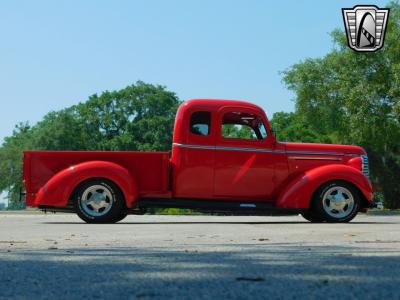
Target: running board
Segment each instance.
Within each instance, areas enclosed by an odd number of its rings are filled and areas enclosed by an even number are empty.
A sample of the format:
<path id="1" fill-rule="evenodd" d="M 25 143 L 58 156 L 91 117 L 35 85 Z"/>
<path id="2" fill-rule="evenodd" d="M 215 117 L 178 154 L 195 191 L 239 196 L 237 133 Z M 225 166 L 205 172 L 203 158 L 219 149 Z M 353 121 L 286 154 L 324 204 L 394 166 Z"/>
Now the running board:
<path id="1" fill-rule="evenodd" d="M 298 214 L 305 211 L 304 209 L 288 209 L 276 208 L 274 204 L 269 202 L 232 201 L 211 200 L 205 199 L 193 199 L 179 198 L 175 199 L 151 198 L 143 198 L 139 199 L 138 206 L 140 209 L 155 208 L 175 208 L 196 210 L 206 212 L 225 213 L 227 212 L 235 214 L 263 215 L 280 214 L 285 215 Z"/>
<path id="2" fill-rule="evenodd" d="M 179 198 L 175 199 L 155 198 L 143 198 L 138 200 L 138 205 L 133 209 L 129 209 L 126 211 L 130 214 L 144 214 L 148 208 L 172 208 L 189 209 L 197 211 L 212 213 L 227 213 L 237 215 L 295 215 L 306 211 L 306 209 L 298 209 L 276 208 L 273 203 L 267 202 L 234 201 L 227 201 L 203 199 L 191 199 Z M 74 213 L 75 211 L 72 206 L 62 207 L 55 207 L 42 205 L 37 208 L 45 212 L 57 213 Z"/>

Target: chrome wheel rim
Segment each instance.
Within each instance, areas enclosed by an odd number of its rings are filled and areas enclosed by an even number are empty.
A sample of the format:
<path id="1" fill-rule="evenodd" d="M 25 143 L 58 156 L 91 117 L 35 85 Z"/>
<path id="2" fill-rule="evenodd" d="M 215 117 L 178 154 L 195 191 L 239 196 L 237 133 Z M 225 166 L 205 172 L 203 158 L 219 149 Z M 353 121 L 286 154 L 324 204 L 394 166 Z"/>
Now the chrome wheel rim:
<path id="1" fill-rule="evenodd" d="M 353 194 L 346 188 L 337 186 L 331 188 L 326 191 L 323 197 L 323 207 L 326 213 L 331 216 L 335 218 L 343 218 L 349 216 L 352 212 L 355 204 Z"/>
<path id="2" fill-rule="evenodd" d="M 96 217 L 100 217 L 106 215 L 110 210 L 112 206 L 113 202 L 113 197 L 112 193 L 109 189 L 104 186 L 100 185 L 94 185 L 89 187 L 83 192 L 80 202 L 82 208 L 84 212 L 91 216 Z"/>

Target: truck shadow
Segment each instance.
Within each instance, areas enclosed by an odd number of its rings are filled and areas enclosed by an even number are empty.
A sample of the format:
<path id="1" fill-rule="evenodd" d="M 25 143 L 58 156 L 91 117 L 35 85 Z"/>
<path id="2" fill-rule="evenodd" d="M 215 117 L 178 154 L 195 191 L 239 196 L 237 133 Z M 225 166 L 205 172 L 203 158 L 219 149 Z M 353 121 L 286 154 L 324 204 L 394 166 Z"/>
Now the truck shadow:
<path id="1" fill-rule="evenodd" d="M 57 298 L 64 299 L 84 298 L 91 299 L 111 299 L 115 298 L 146 299 L 238 299 L 271 298 L 307 299 L 320 298 L 364 298 L 363 294 L 370 299 L 398 299 L 400 295 L 400 252 L 387 248 L 368 248 L 331 245 L 325 246 L 307 246 L 288 244 L 267 244 L 253 245 L 233 245 L 229 244 L 211 245 L 206 248 L 201 248 L 197 245 L 183 245 L 172 247 L 108 247 L 90 248 L 86 247 L 46 250 L 28 250 L 18 249 L 11 252 L 0 251 L 0 298 L 41 299 Z"/>
<path id="2" fill-rule="evenodd" d="M 292 225 L 301 224 L 313 224 L 307 221 L 290 221 L 286 222 L 282 221 L 278 221 L 258 222 L 259 221 L 251 222 L 248 221 L 244 222 L 220 221 L 192 221 L 194 222 L 186 221 L 171 221 L 143 222 L 125 222 L 124 221 L 114 224 L 108 224 L 109 225 L 117 226 L 118 225 L 155 225 L 159 224 L 176 225 L 192 224 L 196 225 L 207 224 L 216 224 L 214 225 L 223 224 L 235 224 L 252 225 L 250 224 L 261 225 L 288 224 L 294 224 Z M 59 221 L 61 222 L 41 222 L 41 224 L 62 225 L 80 225 L 84 224 L 88 226 L 107 225 L 107 224 L 88 224 L 82 221 L 72 222 L 65 222 Z M 351 226 L 351 224 L 365 225 L 372 224 L 400 224 L 400 219 L 399 222 L 371 222 L 373 221 L 363 222 L 354 221 L 344 224 Z M 324 226 L 331 226 L 336 223 L 319 223 L 319 225 Z"/>

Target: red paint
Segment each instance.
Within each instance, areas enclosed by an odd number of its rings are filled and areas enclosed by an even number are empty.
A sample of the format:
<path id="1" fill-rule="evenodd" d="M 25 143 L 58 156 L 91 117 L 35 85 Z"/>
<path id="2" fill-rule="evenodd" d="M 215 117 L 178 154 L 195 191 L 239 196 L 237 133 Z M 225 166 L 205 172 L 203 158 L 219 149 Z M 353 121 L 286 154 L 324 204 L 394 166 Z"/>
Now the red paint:
<path id="1" fill-rule="evenodd" d="M 26 200 L 28 206 L 47 205 L 61 207 L 66 206 L 73 190 L 80 183 L 90 178 L 99 177 L 110 179 L 116 183 L 124 194 L 128 208 L 132 207 L 133 203 L 141 194 L 152 193 L 168 193 L 168 170 L 169 164 L 168 153 L 124 152 L 58 151 L 26 151 L 24 162 L 24 176 L 27 195 Z"/>
<path id="2" fill-rule="evenodd" d="M 276 205 L 277 207 L 286 208 L 308 208 L 310 199 L 317 188 L 326 182 L 334 180 L 344 180 L 350 182 L 359 189 L 368 201 L 372 201 L 372 187 L 368 180 L 365 176 L 360 176 L 360 172 L 354 168 L 346 165 L 332 164 L 328 165 L 323 165 L 303 172 L 289 182 L 281 192 L 277 200 Z"/>
<path id="3" fill-rule="evenodd" d="M 253 163 L 256 158 L 256 154 L 252 154 L 246 162 L 245 162 L 237 173 L 232 183 L 234 185 L 238 183 L 249 170 Z"/>
<path id="4" fill-rule="evenodd" d="M 312 195 L 319 186 L 330 180 L 345 180 L 356 186 L 368 201 L 372 201 L 372 189 L 368 180 L 361 171 L 362 163 L 359 156 L 366 152 L 359 146 L 298 143 L 280 143 L 275 140 L 265 113 L 260 107 L 244 101 L 196 99 L 187 101 L 179 107 L 176 118 L 171 159 L 166 152 L 104 152 L 82 151 L 24 151 L 24 180 L 27 193 L 26 201 L 28 206 L 44 205 L 58 207 L 66 206 L 74 190 L 81 182 L 94 177 L 106 178 L 116 183 L 124 194 L 127 207 L 133 207 L 139 198 L 173 198 L 222 199 L 238 201 L 262 201 L 275 203 L 276 208 L 307 208 Z M 254 140 L 221 137 L 221 123 L 239 121 L 253 126 L 261 121 L 264 125 L 268 137 Z M 198 135 L 190 130 L 192 113 L 207 112 L 211 117 L 209 135 Z"/>

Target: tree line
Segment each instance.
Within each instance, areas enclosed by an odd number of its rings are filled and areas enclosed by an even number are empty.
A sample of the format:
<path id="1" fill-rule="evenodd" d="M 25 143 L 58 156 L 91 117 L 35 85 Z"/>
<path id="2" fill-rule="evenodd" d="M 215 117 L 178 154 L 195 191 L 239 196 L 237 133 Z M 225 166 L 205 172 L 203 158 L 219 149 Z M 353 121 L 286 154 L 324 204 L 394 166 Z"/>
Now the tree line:
<path id="1" fill-rule="evenodd" d="M 181 102 L 175 93 L 168 91 L 163 86 L 148 84 L 140 81 L 121 90 L 92 95 L 86 101 L 62 110 L 48 113 L 42 120 L 33 126 L 26 123 L 21 123 L 16 126 L 12 136 L 6 137 L 0 151 L 0 191 L 7 191 L 11 209 L 21 208 L 25 205 L 19 201 L 20 190 L 23 189 L 22 180 L 22 164 L 23 150 L 97 150 L 111 151 L 115 150 L 128 151 L 164 151 L 170 149 L 172 141 L 172 135 L 175 113 Z"/>
<path id="2" fill-rule="evenodd" d="M 357 53 L 347 47 L 346 37 L 343 31 L 335 30 L 331 33 L 333 44 L 332 50 L 322 58 L 309 58 L 290 67 L 282 73 L 284 84 L 295 93 L 295 112 L 275 112 L 271 121 L 279 140 L 287 141 L 354 144 L 364 147 L 369 154 L 371 170 L 371 181 L 381 187 L 381 192 L 376 196 L 383 197 L 385 206 L 391 208 L 400 208 L 400 11 L 400 6 L 396 1 L 389 4 L 391 9 L 384 49 L 374 53 Z M 62 110 L 48 113 L 41 121 L 32 126 L 27 123 L 19 123 L 11 136 L 5 138 L 0 150 L 0 191 L 6 191 L 10 200 L 10 208 L 21 208 L 24 204 L 19 201 L 19 192 L 22 187 L 22 151 L 27 149 L 46 150 L 119 150 L 142 151 L 170 151 L 175 112 L 181 101 L 174 92 L 168 91 L 165 87 L 146 83 L 139 81 L 121 90 L 92 95 L 86 101 Z"/>
<path id="3" fill-rule="evenodd" d="M 391 2 L 388 6 L 390 10 L 385 40 L 385 46 L 379 51 L 372 53 L 358 53 L 348 48 L 345 33 L 339 30 L 334 30 L 331 34 L 335 46 L 324 58 L 307 59 L 291 67 L 283 72 L 283 82 L 296 94 L 295 105 L 295 113 L 277 113 L 272 121 L 284 139 L 317 142 L 356 144 L 363 146 L 368 153 L 370 161 L 372 182 L 380 186 L 387 208 L 400 208 L 400 6 L 398 2 Z"/>

